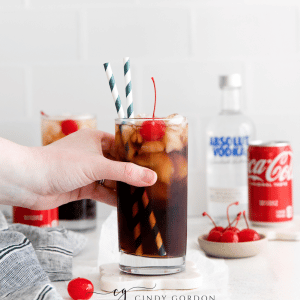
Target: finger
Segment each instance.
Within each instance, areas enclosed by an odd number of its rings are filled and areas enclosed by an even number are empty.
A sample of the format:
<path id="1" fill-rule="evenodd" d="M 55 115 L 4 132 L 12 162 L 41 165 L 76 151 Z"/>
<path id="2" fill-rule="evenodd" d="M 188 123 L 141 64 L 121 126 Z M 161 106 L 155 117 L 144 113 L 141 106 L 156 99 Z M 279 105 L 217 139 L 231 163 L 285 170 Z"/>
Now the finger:
<path id="1" fill-rule="evenodd" d="M 91 184 L 81 188 L 76 191 L 74 191 L 72 195 L 76 195 L 74 200 L 74 196 L 72 197 L 71 201 L 85 199 L 92 199 L 112 206 L 116 206 L 117 204 L 117 194 L 115 189 L 110 187 L 114 186 L 112 182 L 107 184 L 111 185 L 107 187 L 101 185 L 97 182 L 95 182 Z"/>
<path id="2" fill-rule="evenodd" d="M 101 140 L 101 144 L 102 150 L 105 155 L 106 156 L 115 157 L 115 139 L 114 135 L 104 132 L 103 131 L 103 136 Z"/>
<path id="3" fill-rule="evenodd" d="M 94 190 L 91 194 L 91 199 L 93 199 L 109 205 L 112 206 L 116 207 L 117 205 L 117 193 L 115 189 L 103 187 L 100 185 L 98 183 Z"/>
<path id="4" fill-rule="evenodd" d="M 113 206 L 117 206 L 117 192 L 113 189 L 104 187 L 95 182 L 95 183 L 89 185 L 79 189 L 70 192 L 57 195 L 45 196 L 41 196 L 33 205 L 29 206 L 24 205 L 23 207 L 30 208 L 28 209 L 38 210 L 53 209 L 67 203 L 74 201 L 85 199 L 91 199 Z"/>
<path id="5" fill-rule="evenodd" d="M 126 162 L 118 162 L 103 158 L 101 161 L 101 167 L 102 167 L 101 171 L 100 178 L 103 178 L 112 180 L 121 181 L 139 187 L 144 186 L 148 186 L 152 185 L 156 182 L 157 178 L 157 174 L 153 171 L 149 169 L 142 167 L 132 163 Z M 104 176 L 101 177 L 102 173 Z"/>
<path id="6" fill-rule="evenodd" d="M 116 181 L 110 180 L 105 180 L 103 184 L 102 185 L 103 187 L 108 188 L 115 190 L 116 190 Z"/>
<path id="7" fill-rule="evenodd" d="M 109 151 L 103 151 L 103 156 L 108 159 L 112 160 L 116 160 L 116 157 L 111 155 L 110 152 L 113 152 L 111 151 L 107 152 Z"/>
<path id="8" fill-rule="evenodd" d="M 106 132 L 101 132 L 102 137 L 101 140 L 102 149 L 106 151 L 110 149 L 110 148 L 114 143 L 115 138 L 114 135 Z"/>

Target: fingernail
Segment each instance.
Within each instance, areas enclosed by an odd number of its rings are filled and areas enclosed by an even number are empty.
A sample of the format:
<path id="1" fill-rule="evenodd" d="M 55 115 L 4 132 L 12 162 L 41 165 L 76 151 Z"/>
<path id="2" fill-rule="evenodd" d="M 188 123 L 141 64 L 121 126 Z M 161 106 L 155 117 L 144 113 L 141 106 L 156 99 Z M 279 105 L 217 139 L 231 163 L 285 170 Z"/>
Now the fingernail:
<path id="1" fill-rule="evenodd" d="M 143 182 L 147 183 L 148 184 L 152 184 L 154 183 L 156 179 L 156 175 L 154 171 L 146 169 L 144 169 L 142 174 L 142 178 Z"/>

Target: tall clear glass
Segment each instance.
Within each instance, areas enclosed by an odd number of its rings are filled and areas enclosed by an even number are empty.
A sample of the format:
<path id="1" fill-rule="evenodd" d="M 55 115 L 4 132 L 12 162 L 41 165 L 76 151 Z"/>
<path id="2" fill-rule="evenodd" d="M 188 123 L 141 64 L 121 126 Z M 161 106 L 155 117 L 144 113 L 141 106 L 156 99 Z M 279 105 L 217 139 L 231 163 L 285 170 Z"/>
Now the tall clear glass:
<path id="1" fill-rule="evenodd" d="M 132 162 L 141 166 L 149 168 L 155 171 L 158 177 L 157 182 L 151 187 L 134 187 L 122 182 L 117 182 L 118 206 L 118 223 L 120 258 L 120 269 L 127 273 L 147 275 L 156 275 L 176 273 L 184 270 L 185 266 L 187 231 L 187 186 L 188 164 L 188 126 L 186 118 L 181 117 L 162 119 L 154 119 L 164 123 L 164 129 L 161 137 L 157 138 L 157 131 L 148 132 L 146 127 L 141 135 L 142 124 L 153 119 L 115 119 L 116 129 L 115 141 L 117 152 L 117 161 Z"/>
<path id="2" fill-rule="evenodd" d="M 75 131 L 86 128 L 96 129 L 97 125 L 96 118 L 94 115 L 85 114 L 77 115 L 62 114 L 64 115 L 56 115 L 52 116 L 46 115 L 41 115 L 41 126 L 43 147 L 58 140 Z M 59 207 L 59 224 L 68 229 L 80 231 L 90 230 L 96 228 L 97 221 L 96 218 L 96 201 L 91 199 L 84 199 L 65 204 Z"/>

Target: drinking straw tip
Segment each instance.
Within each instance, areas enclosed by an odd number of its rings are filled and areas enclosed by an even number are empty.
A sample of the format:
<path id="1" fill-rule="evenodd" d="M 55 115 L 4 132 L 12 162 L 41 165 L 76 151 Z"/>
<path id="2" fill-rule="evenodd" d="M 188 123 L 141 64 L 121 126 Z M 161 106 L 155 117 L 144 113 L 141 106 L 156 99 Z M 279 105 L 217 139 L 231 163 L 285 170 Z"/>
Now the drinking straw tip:
<path id="1" fill-rule="evenodd" d="M 108 81 L 112 95 L 113 99 L 114 100 L 118 115 L 119 118 L 124 118 L 124 113 L 121 102 L 116 85 L 115 81 L 110 64 L 109 62 L 105 63 L 104 62 L 104 66 Z"/>
<path id="2" fill-rule="evenodd" d="M 124 66 L 124 73 L 125 85 L 125 89 L 127 104 L 126 102 L 127 112 L 127 117 L 130 118 L 134 118 L 134 111 L 133 106 L 132 91 L 131 78 L 130 65 L 130 61 L 129 57 L 125 57 L 123 58 Z"/>
<path id="3" fill-rule="evenodd" d="M 106 70 L 109 64 L 110 63 L 105 63 L 103 64 L 105 69 Z"/>

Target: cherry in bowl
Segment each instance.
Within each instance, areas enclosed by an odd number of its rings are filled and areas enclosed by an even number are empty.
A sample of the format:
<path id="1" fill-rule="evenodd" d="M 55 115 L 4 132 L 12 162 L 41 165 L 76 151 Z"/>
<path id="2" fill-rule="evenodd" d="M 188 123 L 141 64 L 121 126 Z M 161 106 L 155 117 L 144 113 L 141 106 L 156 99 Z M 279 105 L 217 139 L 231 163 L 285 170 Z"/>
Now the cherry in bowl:
<path id="1" fill-rule="evenodd" d="M 238 213 L 236 217 L 233 221 L 230 221 L 229 214 L 229 208 L 233 205 L 238 205 L 238 202 L 235 202 L 228 205 L 227 210 L 228 227 L 217 226 L 213 219 L 204 211 L 203 216 L 208 216 L 212 222 L 214 226 L 208 233 L 199 237 L 198 240 L 200 246 L 204 251 L 208 255 L 217 257 L 228 258 L 239 258 L 253 256 L 259 253 L 265 247 L 267 240 L 266 236 L 259 234 L 254 230 L 249 228 L 249 224 L 248 224 L 245 211 Z M 242 214 L 244 218 L 247 228 L 240 230 L 237 226 Z"/>

